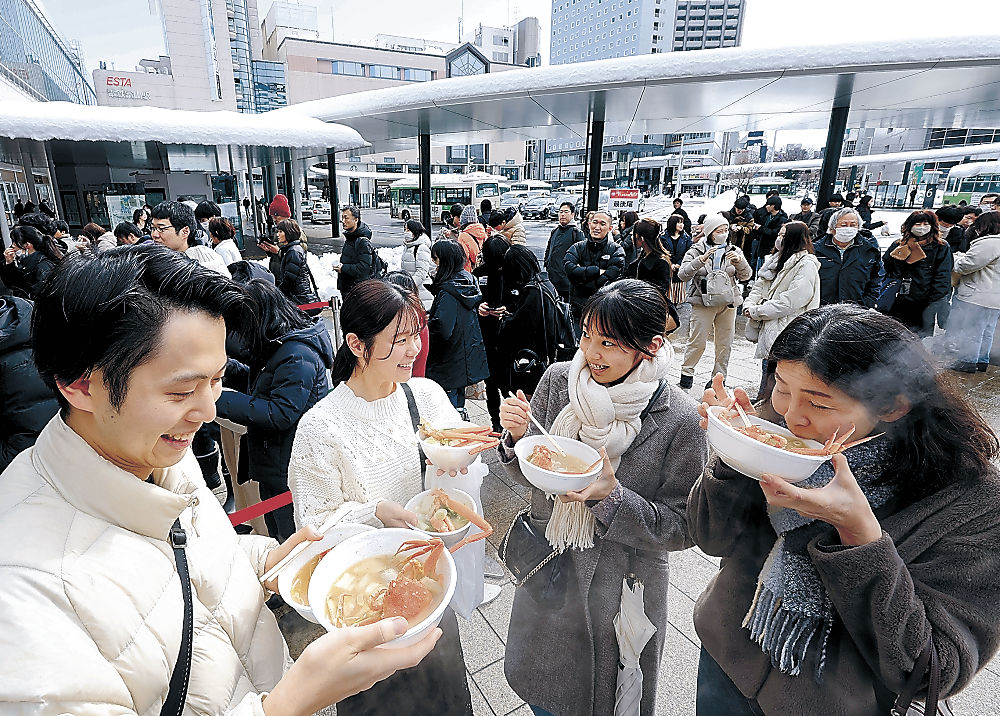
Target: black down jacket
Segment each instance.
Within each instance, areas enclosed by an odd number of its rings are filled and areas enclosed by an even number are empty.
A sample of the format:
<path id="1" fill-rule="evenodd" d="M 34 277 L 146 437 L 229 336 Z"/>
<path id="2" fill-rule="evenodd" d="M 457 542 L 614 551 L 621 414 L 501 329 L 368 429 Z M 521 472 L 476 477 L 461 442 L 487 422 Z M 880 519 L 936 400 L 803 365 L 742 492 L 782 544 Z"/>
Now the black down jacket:
<path id="1" fill-rule="evenodd" d="M 312 284 L 307 263 L 306 251 L 302 248 L 300 240 L 292 241 L 281 247 L 278 262 L 271 260 L 270 265 L 275 277 L 277 287 L 296 305 L 302 305 L 319 301 Z"/>
<path id="2" fill-rule="evenodd" d="M 588 298 L 606 284 L 620 278 L 625 268 L 625 254 L 621 247 L 607 236 L 603 241 L 595 242 L 588 240 L 576 243 L 567 251 L 564 264 L 571 286 L 571 304 L 577 308 L 581 308 Z"/>
<path id="3" fill-rule="evenodd" d="M 565 226 L 558 226 L 551 232 L 544 256 L 544 268 L 548 273 L 549 279 L 561 296 L 568 300 L 571 290 L 570 283 L 566 275 L 565 260 L 565 255 L 569 248 L 575 244 L 586 239 L 583 233 L 575 223 L 571 223 Z"/>
<path id="4" fill-rule="evenodd" d="M 871 308 L 875 307 L 882 286 L 883 272 L 880 249 L 870 241 L 870 234 L 859 233 L 853 244 L 849 245 L 842 257 L 830 234 L 814 244 L 815 254 L 820 263 L 819 273 L 821 292 L 820 305 L 844 302 L 860 304 Z"/>
<path id="5" fill-rule="evenodd" d="M 430 286 L 435 295 L 428 317 L 429 340 L 430 344 L 425 375 L 447 390 L 461 388 L 475 383 L 489 376 L 486 351 L 476 311 L 482 297 L 478 284 L 472 275 L 463 270 L 440 284 Z"/>
<path id="6" fill-rule="evenodd" d="M 30 327 L 33 304 L 29 301 L 11 296 L 2 296 L 0 300 L 0 407 L 0 471 L 4 470 L 18 453 L 33 445 L 40 431 L 58 411 L 58 404 L 54 394 L 42 380 L 38 373 L 32 358 L 30 340 Z"/>
<path id="7" fill-rule="evenodd" d="M 287 486 L 287 470 L 297 425 L 303 414 L 329 392 L 328 369 L 332 366 L 334 355 L 332 344 L 324 324 L 319 320 L 313 326 L 290 332 L 271 344 L 269 352 L 246 365 L 234 359 L 228 361 L 224 385 L 235 390 L 224 391 L 217 402 L 217 411 L 220 416 L 246 426 L 250 478 L 280 488 Z"/>
<path id="8" fill-rule="evenodd" d="M 56 264 L 45 255 L 37 251 L 20 258 L 16 263 L 7 264 L 0 262 L 0 276 L 13 292 L 27 298 L 34 299 L 36 293 L 41 284 L 55 268 Z"/>
<path id="9" fill-rule="evenodd" d="M 338 280 L 338 287 L 342 296 L 346 296 L 353 286 L 372 277 L 373 271 L 372 267 L 374 250 L 371 242 L 372 236 L 371 228 L 361 222 L 353 232 L 344 232 L 345 243 L 341 255 L 341 269 Z"/>

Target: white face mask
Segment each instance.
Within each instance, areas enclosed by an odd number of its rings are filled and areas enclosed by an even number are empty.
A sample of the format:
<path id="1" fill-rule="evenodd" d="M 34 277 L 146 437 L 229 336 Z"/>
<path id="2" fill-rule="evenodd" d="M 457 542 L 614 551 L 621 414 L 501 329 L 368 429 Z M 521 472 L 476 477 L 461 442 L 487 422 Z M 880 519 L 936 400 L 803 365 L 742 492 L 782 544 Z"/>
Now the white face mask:
<path id="1" fill-rule="evenodd" d="M 713 233 L 709 238 L 709 242 L 717 245 L 721 245 L 726 243 L 728 239 L 729 233 L 728 231 L 724 232 L 718 233 Z"/>
<path id="2" fill-rule="evenodd" d="M 918 224 L 911 227 L 911 233 L 915 236 L 921 237 L 926 235 L 930 233 L 931 227 L 927 224 Z"/>
<path id="3" fill-rule="evenodd" d="M 858 227 L 837 227 L 835 231 L 835 239 L 841 243 L 847 243 L 853 240 L 858 233 Z"/>

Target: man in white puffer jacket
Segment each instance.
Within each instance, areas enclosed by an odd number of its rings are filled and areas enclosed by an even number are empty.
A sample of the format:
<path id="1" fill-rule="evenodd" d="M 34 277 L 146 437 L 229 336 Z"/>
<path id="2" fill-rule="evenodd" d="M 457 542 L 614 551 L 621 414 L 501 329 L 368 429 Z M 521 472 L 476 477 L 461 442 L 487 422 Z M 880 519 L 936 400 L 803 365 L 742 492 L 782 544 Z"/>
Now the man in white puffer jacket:
<path id="1" fill-rule="evenodd" d="M 156 716 L 166 699 L 183 632 L 184 596 L 168 534 L 176 518 L 185 531 L 194 609 L 192 657 L 183 713 L 270 716 L 311 713 L 363 689 L 399 669 L 415 665 L 435 645 L 439 631 L 410 649 L 373 649 L 407 629 L 405 620 L 384 620 L 374 625 L 325 635 L 311 644 L 293 666 L 274 617 L 266 607 L 260 576 L 301 540 L 319 538 L 312 530 L 300 530 L 282 546 L 265 537 L 236 535 L 216 497 L 206 487 L 190 450 L 191 439 L 203 422 L 212 420 L 226 365 L 224 320 L 242 320 L 243 293 L 236 284 L 160 246 L 145 245 L 111 250 L 92 260 L 64 262 L 37 296 L 34 318 L 35 359 L 43 379 L 56 391 L 62 410 L 43 430 L 34 446 L 18 455 L 0 477 L 0 654 L 0 712 L 7 714 L 139 714 Z"/>

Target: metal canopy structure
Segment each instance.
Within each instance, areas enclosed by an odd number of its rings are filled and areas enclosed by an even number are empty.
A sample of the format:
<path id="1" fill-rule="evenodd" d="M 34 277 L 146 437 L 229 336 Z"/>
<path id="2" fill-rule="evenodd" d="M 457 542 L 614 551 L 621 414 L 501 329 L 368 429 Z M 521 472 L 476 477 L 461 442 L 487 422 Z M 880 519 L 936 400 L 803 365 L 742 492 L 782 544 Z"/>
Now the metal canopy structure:
<path id="1" fill-rule="evenodd" d="M 602 111 L 606 135 L 827 128 L 834 104 L 850 106 L 846 124 L 853 127 L 1000 127 L 1000 36 L 968 38 L 930 45 L 926 41 L 757 49 L 731 48 L 659 54 L 517 70 L 489 75 L 446 79 L 303 103 L 278 110 L 274 114 L 303 114 L 356 128 L 378 151 L 401 148 L 411 149 L 419 133 L 430 134 L 436 144 L 458 144 L 550 138 L 586 138 L 592 110 Z"/>

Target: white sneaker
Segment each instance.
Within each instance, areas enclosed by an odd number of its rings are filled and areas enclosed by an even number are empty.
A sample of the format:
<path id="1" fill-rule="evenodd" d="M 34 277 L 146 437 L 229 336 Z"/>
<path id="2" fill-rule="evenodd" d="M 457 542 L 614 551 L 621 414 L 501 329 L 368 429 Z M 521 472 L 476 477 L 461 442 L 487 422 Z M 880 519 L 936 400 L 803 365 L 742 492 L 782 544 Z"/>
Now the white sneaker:
<path id="1" fill-rule="evenodd" d="M 487 583 L 484 586 L 484 597 L 479 606 L 483 606 L 495 600 L 500 594 L 502 590 L 501 586 Z"/>

